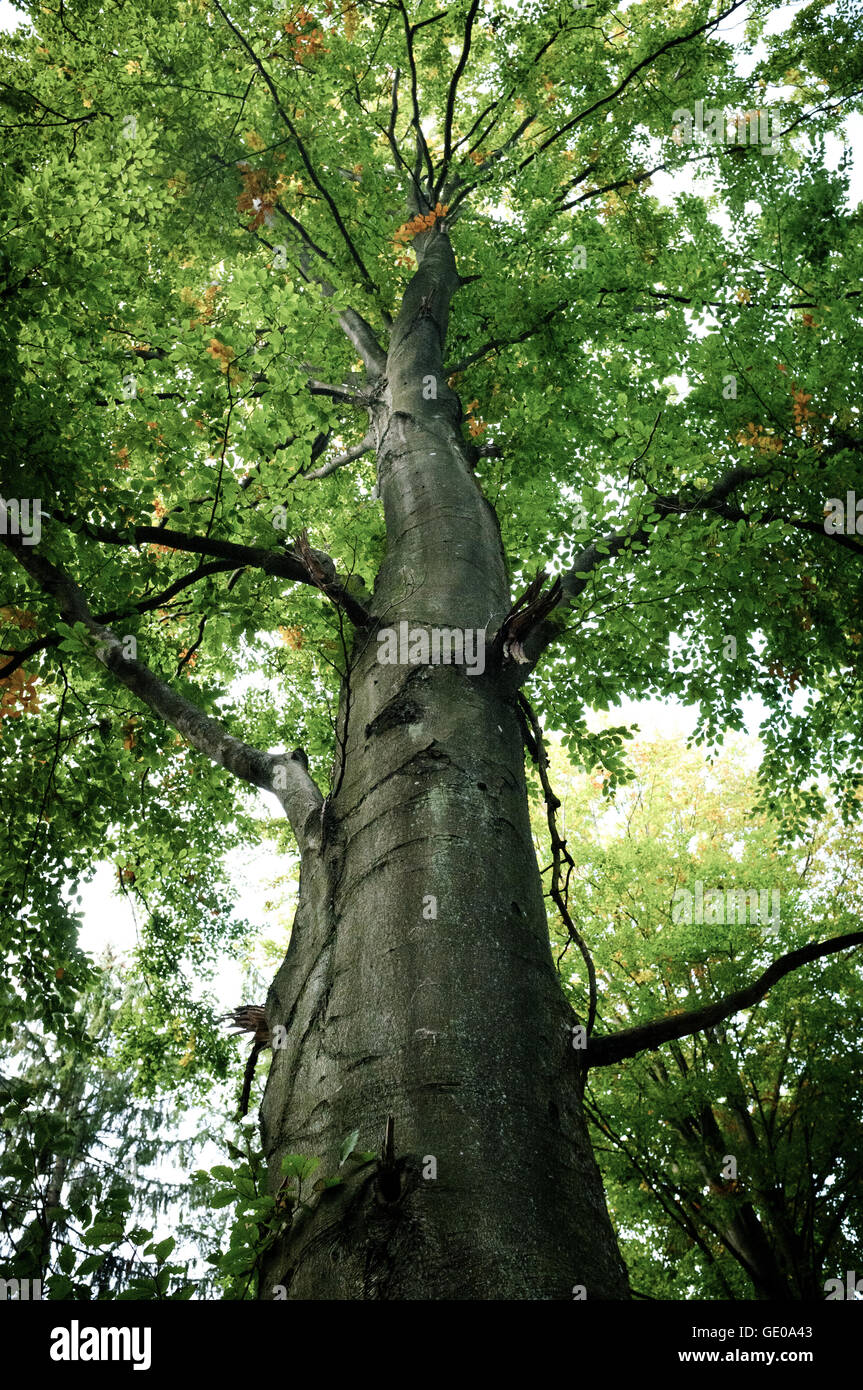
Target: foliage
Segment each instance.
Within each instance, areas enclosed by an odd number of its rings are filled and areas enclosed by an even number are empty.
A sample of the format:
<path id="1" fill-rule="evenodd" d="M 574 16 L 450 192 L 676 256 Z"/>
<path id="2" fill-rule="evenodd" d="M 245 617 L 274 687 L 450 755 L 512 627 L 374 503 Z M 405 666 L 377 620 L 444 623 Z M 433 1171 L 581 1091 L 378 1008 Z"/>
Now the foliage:
<path id="1" fill-rule="evenodd" d="M 282 1180 L 275 1195 L 265 1191 L 265 1167 L 262 1152 L 252 1143 L 250 1129 L 246 1126 L 243 1148 L 228 1141 L 227 1148 L 234 1165 L 220 1164 L 207 1171 L 199 1170 L 193 1177 L 205 1200 L 215 1209 L 232 1207 L 227 1249 L 218 1249 L 208 1260 L 217 1269 L 222 1297 L 229 1300 L 255 1299 L 258 1295 L 260 1263 L 266 1252 L 301 1213 L 309 1210 L 331 1190 L 345 1182 L 339 1172 L 311 1183 L 321 1161 L 318 1157 L 288 1154 L 283 1157 L 281 1166 Z M 378 1155 L 356 1149 L 359 1132 L 355 1131 L 345 1137 L 340 1156 L 339 1170 L 349 1161 L 361 1166 L 372 1162 Z"/>
<path id="2" fill-rule="evenodd" d="M 765 1297 L 764 1280 L 773 1280 L 771 1297 L 822 1298 L 824 1280 L 852 1267 L 863 1231 L 860 1148 L 863 1077 L 855 1044 L 861 1021 L 861 967 L 841 954 L 813 964 L 779 981 L 757 1007 L 705 1032 L 589 1074 L 586 1109 L 596 1129 L 598 1158 L 634 1287 L 644 1296 L 667 1299 Z M 637 742 L 631 755 L 635 778 L 612 798 L 603 797 L 601 778 L 574 775 L 558 753 L 554 778 L 574 860 L 568 908 L 591 947 L 600 988 L 597 1032 L 609 1032 L 717 999 L 756 975 L 775 957 L 802 944 L 852 931 L 858 924 L 862 842 L 831 812 L 794 845 L 781 842 L 778 822 L 750 815 L 755 775 L 752 743 L 732 741 L 712 765 L 674 739 Z M 674 921 L 677 891 L 700 882 L 704 893 L 755 888 L 780 895 L 778 930 L 733 907 L 720 922 Z M 555 921 L 552 936 L 568 992 L 580 1017 L 587 1013 L 583 969 Z"/>
<path id="3" fill-rule="evenodd" d="M 181 1171 L 200 1138 L 191 1134 L 185 1109 L 170 1098 L 134 1100 L 134 1074 L 125 1062 L 115 1028 L 116 1016 L 135 999 L 141 987 L 124 977 L 116 961 L 106 957 L 78 1005 L 83 1046 L 61 1049 L 35 1026 L 18 1031 L 0 1081 L 3 1140 L 0 1183 L 2 1261 L 7 1277 L 42 1279 L 48 1297 L 55 1300 L 187 1298 L 207 1285 L 189 1275 L 189 1259 L 170 1261 L 176 1237 L 155 1238 L 152 1228 L 167 1221 L 182 1239 L 202 1223 L 189 1208 L 189 1190 Z"/>

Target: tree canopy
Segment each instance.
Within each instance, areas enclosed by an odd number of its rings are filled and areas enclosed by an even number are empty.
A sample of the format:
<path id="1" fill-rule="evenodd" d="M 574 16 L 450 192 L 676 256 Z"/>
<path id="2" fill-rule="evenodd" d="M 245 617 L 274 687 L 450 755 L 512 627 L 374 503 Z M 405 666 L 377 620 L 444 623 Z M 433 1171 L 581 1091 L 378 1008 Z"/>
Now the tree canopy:
<path id="1" fill-rule="evenodd" d="M 28 21 L 1 41 L 0 112 L 8 158 L 0 178 L 3 415 L 0 424 L 0 745 L 5 819 L 2 862 L 3 1036 L 35 1020 L 48 1036 L 76 1027 L 76 1005 L 95 980 L 93 962 L 77 947 L 77 889 L 105 857 L 141 908 L 139 954 L 149 988 L 138 1018 L 137 1065 L 152 1090 L 177 1075 L 202 1086 L 227 1063 L 198 984 L 249 928 L 233 911 L 222 856 L 260 836 L 267 815 L 250 789 L 274 790 L 288 818 L 264 829 L 284 848 L 309 836 L 324 803 L 312 783 L 339 790 L 339 701 L 357 646 L 374 640 L 368 612 L 389 544 L 368 421 L 385 359 L 411 315 L 431 314 L 421 275 L 443 241 L 453 250 L 457 290 L 441 325 L 445 380 L 415 382 L 416 391 L 454 393 L 477 486 L 495 512 L 515 595 L 544 570 L 554 578 L 542 616 L 503 650 L 532 718 L 558 731 L 573 762 L 598 771 L 609 797 L 631 777 L 623 725 L 592 730 L 588 715 L 627 698 L 672 697 L 699 707 L 698 738 L 711 748 L 763 708 L 759 806 L 790 837 L 832 806 L 845 822 L 858 813 L 863 785 L 863 567 L 855 488 L 860 486 L 861 239 L 844 128 L 863 96 L 863 44 L 849 0 L 804 6 L 780 27 L 767 0 L 610 4 L 314 0 L 313 7 L 234 0 L 61 0 L 27 7 Z M 729 130 L 697 124 L 705 108 L 729 113 Z M 404 569 L 406 591 L 422 591 L 430 576 Z"/>
<path id="2" fill-rule="evenodd" d="M 860 1073 L 855 1045 L 860 997 L 860 963 L 841 954 L 788 974 L 753 1008 L 682 1040 L 590 1072 L 586 1107 L 597 1133 L 597 1151 L 634 1288 L 640 1296 L 662 1299 L 810 1299 L 823 1296 L 824 1280 L 853 1265 L 860 1238 Z M 573 860 L 568 907 L 590 945 L 602 993 L 597 1022 L 607 1034 L 724 998 L 778 955 L 809 941 L 852 932 L 859 921 L 860 837 L 830 813 L 794 845 L 782 841 L 778 820 L 750 814 L 755 792 L 752 744 L 730 739 L 714 764 L 676 739 L 637 741 L 629 760 L 635 777 L 608 800 L 600 777 L 576 776 L 555 753 L 553 774 Z M 559 967 L 580 1018 L 590 1007 L 582 963 L 554 913 L 552 927 Z M 703 912 L 676 911 L 701 886 Z M 776 909 L 758 917 L 761 892 Z M 547 836 L 539 830 L 541 863 L 548 859 Z"/>

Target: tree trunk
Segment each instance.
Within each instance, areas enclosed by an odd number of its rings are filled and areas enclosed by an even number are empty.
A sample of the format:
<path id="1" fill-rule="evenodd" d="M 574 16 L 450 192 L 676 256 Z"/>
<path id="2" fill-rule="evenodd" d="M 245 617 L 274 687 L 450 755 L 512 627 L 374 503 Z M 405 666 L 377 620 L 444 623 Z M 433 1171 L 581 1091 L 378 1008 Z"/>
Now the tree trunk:
<path id="1" fill-rule="evenodd" d="M 346 1164 L 347 1182 L 324 1193 L 312 1212 L 301 1211 L 265 1264 L 262 1297 L 281 1284 L 291 1299 L 572 1299 L 583 1285 L 587 1299 L 628 1298 L 627 1278 L 613 1235 L 581 1105 L 584 1053 L 572 1049 L 571 1014 L 553 971 L 541 882 L 531 837 L 514 679 L 489 652 L 483 673 L 448 664 L 384 664 L 375 627 L 357 636 L 342 693 L 334 790 L 322 812 L 322 846 L 302 859 L 299 908 L 289 949 L 267 1001 L 270 1022 L 287 1028 L 287 1047 L 275 1049 L 262 1110 L 262 1131 L 274 1192 L 281 1182 L 280 1159 L 287 1152 L 320 1156 L 324 1175 L 335 1174 L 341 1141 L 357 1128 L 360 1149 L 380 1149 L 388 1115 L 394 1117 L 396 1169 Z M 370 409 L 387 530 L 387 553 L 375 586 L 373 610 L 377 627 L 496 630 L 511 604 L 497 519 L 472 474 L 461 432 L 461 406 L 442 376 L 448 304 L 459 283 L 448 238 L 437 230 L 418 239 L 419 270 L 407 290 Z"/>

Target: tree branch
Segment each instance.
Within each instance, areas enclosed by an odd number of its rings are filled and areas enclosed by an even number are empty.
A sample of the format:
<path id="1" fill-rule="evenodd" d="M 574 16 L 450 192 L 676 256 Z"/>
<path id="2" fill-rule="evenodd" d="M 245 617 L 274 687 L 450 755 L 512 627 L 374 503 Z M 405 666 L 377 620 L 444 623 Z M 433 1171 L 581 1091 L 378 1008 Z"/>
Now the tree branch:
<path id="1" fill-rule="evenodd" d="M 573 301 L 560 300 L 532 326 L 513 337 L 487 339 L 478 349 L 459 361 L 446 366 L 445 372 L 449 375 L 463 371 L 485 357 L 488 353 L 521 343 L 532 336 L 553 320 L 555 316 L 570 306 Z M 671 302 L 687 305 L 695 302 L 691 297 L 671 292 L 651 290 L 645 292 L 649 297 L 662 303 Z M 766 309 L 796 309 L 821 307 L 817 301 L 806 300 L 784 303 L 772 301 L 762 307 Z M 699 299 L 699 303 L 717 310 L 740 310 L 741 306 L 737 301 L 705 300 Z M 629 286 L 623 286 L 618 289 L 601 288 L 599 292 L 600 306 L 604 296 L 613 293 L 627 293 Z M 847 299 L 860 296 L 863 291 L 848 291 L 842 298 Z M 647 310 L 651 305 L 632 305 L 633 311 Z M 631 177 L 609 187 L 640 181 Z M 845 447 L 860 449 L 859 443 L 853 442 Z M 464 191 L 469 194 L 474 185 Z M 598 189 L 597 194 L 608 190 Z M 593 197 L 593 193 L 584 196 Z"/>
<path id="2" fill-rule="evenodd" d="M 523 342 L 538 332 L 555 318 L 560 311 L 567 307 L 569 301 L 564 300 L 558 302 L 534 324 L 513 337 L 490 339 L 474 352 L 460 361 L 444 368 L 446 376 L 461 372 L 485 357 L 488 353 Z"/>
<path id="3" fill-rule="evenodd" d="M 372 290 L 376 288 L 350 235 L 333 198 L 322 182 L 290 117 L 282 104 L 273 80 L 243 34 L 228 16 L 218 0 L 213 0 L 214 6 L 250 58 L 266 84 L 277 111 L 294 140 L 307 173 L 326 203 L 338 230 L 348 250 L 360 273 L 363 284 Z"/>
<path id="4" fill-rule="evenodd" d="M 337 400 L 354 405 L 366 405 L 365 398 L 345 385 L 338 385 L 324 382 L 312 377 L 306 384 L 311 395 L 325 395 Z"/>
<path id="5" fill-rule="evenodd" d="M 653 513 L 661 517 L 674 516 L 686 517 L 695 512 L 710 511 L 730 521 L 752 521 L 753 513 L 730 505 L 725 499 L 739 486 L 764 475 L 762 470 L 741 466 L 732 469 L 707 492 L 690 496 L 650 494 L 650 506 Z M 572 565 L 561 577 L 561 592 L 557 607 L 569 604 L 584 591 L 594 570 L 638 542 L 647 549 L 651 541 L 651 529 L 640 526 L 630 532 L 609 534 L 585 547 L 576 557 Z M 826 532 L 823 524 L 804 519 L 788 517 L 774 510 L 755 511 L 759 524 L 768 524 L 775 521 L 835 543 L 863 558 L 863 548 L 852 537 Z M 560 633 L 551 617 L 523 639 L 523 647 L 529 663 L 523 669 L 526 676 L 543 651 Z"/>
<path id="6" fill-rule="evenodd" d="M 307 479 L 317 479 L 327 477 L 340 468 L 362 456 L 374 447 L 374 438 L 368 433 L 361 442 L 318 468 L 300 475 Z"/>
<path id="7" fill-rule="evenodd" d="M 418 79 L 413 42 L 413 34 L 419 25 L 411 26 L 404 0 L 398 0 L 398 7 L 403 19 L 406 43 L 406 50 L 411 76 L 411 94 L 413 114 L 411 124 L 415 130 L 416 150 L 416 158 L 413 173 L 413 183 L 418 189 L 423 162 L 425 160 L 428 184 L 428 192 L 427 201 L 431 203 L 435 181 L 434 169 L 421 124 L 418 96 Z"/>
<path id="8" fill-rule="evenodd" d="M 577 945 L 585 965 L 588 977 L 589 999 L 586 1036 L 590 1037 L 594 1026 L 597 1004 L 597 988 L 595 966 L 585 941 L 573 922 L 568 906 L 569 882 L 575 863 L 568 849 L 566 839 L 559 834 L 556 813 L 562 805 L 551 787 L 549 776 L 549 761 L 543 731 L 538 717 L 524 694 L 519 692 L 519 705 L 531 729 L 535 762 L 544 795 L 552 856 L 552 873 L 550 895 L 558 909 L 571 941 Z M 558 970 L 567 945 L 557 958 L 556 963 Z M 562 877 L 562 864 L 566 865 L 565 877 Z"/>
<path id="9" fill-rule="evenodd" d="M 253 547 L 209 537 L 194 536 L 167 528 L 138 526 L 122 532 L 109 527 L 83 522 L 68 513 L 50 512 L 53 519 L 100 542 L 131 547 L 146 544 L 155 544 L 179 551 L 206 555 L 231 562 L 232 568 L 247 567 L 260 569 L 265 573 L 318 587 L 301 557 L 289 550 L 270 550 L 264 547 Z M 344 580 L 336 574 L 327 595 L 338 607 L 342 607 L 349 618 L 357 626 L 365 626 L 369 620 L 369 613 L 350 593 Z"/>
<path id="10" fill-rule="evenodd" d="M 479 6 L 479 0 L 472 0 L 465 22 L 465 31 L 462 49 L 458 62 L 452 76 L 448 92 L 444 130 L 444 149 L 443 162 L 435 192 L 439 194 L 443 188 L 452 152 L 453 121 L 458 84 L 467 64 L 471 47 L 473 26 Z"/>
<path id="11" fill-rule="evenodd" d="M 492 100 L 474 121 L 467 133 L 452 145 L 453 154 L 464 144 L 469 143 L 488 115 L 494 111 L 493 119 L 479 134 L 467 153 L 469 158 L 489 137 L 491 132 L 501 119 L 510 101 L 519 89 L 519 83 L 515 82 L 503 96 Z M 528 68 L 536 66 L 553 45 L 562 35 L 591 25 L 576 24 L 571 26 L 561 21 L 558 27 L 540 47 L 527 64 Z M 514 134 L 500 148 L 486 158 L 493 159 L 500 158 L 504 151 L 517 141 L 532 122 L 536 119 L 537 113 L 533 112 L 523 121 Z M 461 202 L 478 186 L 479 180 L 475 180 L 459 194 L 457 201 Z M 437 182 L 436 197 L 443 196 L 444 177 Z"/>
<path id="12" fill-rule="evenodd" d="M 583 202 L 621 188 L 634 187 L 650 179 L 655 173 L 665 171 L 667 165 L 663 163 L 641 173 L 635 173 L 624 176 L 608 184 L 589 190 L 579 197 L 568 202 L 562 202 L 556 211 L 561 212 L 572 209 Z M 592 164 L 573 180 L 568 188 L 573 189 L 596 168 L 596 164 Z M 707 156 L 693 155 L 690 161 Z"/>
<path id="13" fill-rule="evenodd" d="M 402 70 L 395 68 L 392 87 L 390 120 L 386 131 L 386 135 L 389 146 L 397 165 L 401 165 L 407 174 L 413 186 L 412 204 L 418 209 L 421 207 L 422 191 L 416 178 L 415 172 L 407 163 L 403 156 L 399 147 L 396 135 L 396 124 L 398 116 L 398 86 Z"/>
<path id="14" fill-rule="evenodd" d="M 343 331 L 357 351 L 370 375 L 374 377 L 383 373 L 386 366 L 386 353 L 381 346 L 373 330 L 366 320 L 355 310 L 348 308 L 339 314 L 338 321 Z M 333 293 L 332 287 L 324 287 L 324 293 Z"/>
<path id="15" fill-rule="evenodd" d="M 530 126 L 537 118 L 535 113 L 529 113 L 514 130 L 501 146 L 489 153 L 483 162 L 483 172 L 471 183 L 463 186 L 449 204 L 448 220 L 451 222 L 464 201 L 493 175 L 495 163 L 502 159 L 509 149 L 518 142 Z"/>
<path id="16" fill-rule="evenodd" d="M 735 0 L 732 4 L 709 20 L 692 30 L 667 41 L 636 64 L 612 92 L 597 100 L 563 125 L 520 163 L 519 170 L 524 169 L 546 149 L 566 134 L 589 115 L 616 99 L 629 85 L 641 70 L 649 66 L 665 53 L 687 42 L 721 23 L 745 3 L 745 0 Z"/>
<path id="17" fill-rule="evenodd" d="M 338 313 L 339 325 L 361 358 L 369 376 L 375 378 L 383 373 L 386 363 L 386 353 L 379 342 L 373 329 L 364 317 L 352 308 L 348 308 Z M 302 253 L 300 269 L 306 279 L 315 281 L 320 287 L 322 295 L 327 299 L 335 294 L 335 287 L 323 275 L 316 275 L 311 271 L 307 253 Z M 315 394 L 311 381 L 308 388 Z"/>
<path id="18" fill-rule="evenodd" d="M 135 614 L 142 614 L 162 607 L 179 592 L 211 575 L 228 572 L 236 568 L 231 561 L 214 561 L 199 566 L 188 574 L 179 578 L 158 594 L 134 604 L 128 609 L 115 609 L 96 615 L 96 623 L 108 624 Z M 0 668 L 0 681 L 5 679 L 38 652 L 59 646 L 61 639 L 57 633 L 50 633 L 18 650 L 10 661 Z"/>
<path id="19" fill-rule="evenodd" d="M 177 692 L 141 661 L 126 657 L 121 639 L 109 628 L 95 620 L 80 588 L 66 573 L 16 536 L 2 535 L 0 540 L 41 588 L 57 602 L 64 620 L 71 624 L 82 623 L 94 640 L 94 654 L 119 682 L 123 684 L 155 714 L 181 734 L 193 746 L 244 781 L 275 794 L 286 813 L 302 853 L 320 845 L 319 820 L 323 797 L 301 761 L 293 756 L 273 755 L 252 747 L 230 734 L 224 726 Z"/>
<path id="20" fill-rule="evenodd" d="M 607 1066 L 669 1042 L 715 1026 L 736 1013 L 759 1002 L 776 982 L 789 973 L 817 959 L 863 944 L 863 932 L 856 932 L 809 945 L 786 954 L 775 961 L 755 981 L 719 1000 L 695 1009 L 672 1015 L 590 1041 L 587 1051 L 588 1067 Z"/>

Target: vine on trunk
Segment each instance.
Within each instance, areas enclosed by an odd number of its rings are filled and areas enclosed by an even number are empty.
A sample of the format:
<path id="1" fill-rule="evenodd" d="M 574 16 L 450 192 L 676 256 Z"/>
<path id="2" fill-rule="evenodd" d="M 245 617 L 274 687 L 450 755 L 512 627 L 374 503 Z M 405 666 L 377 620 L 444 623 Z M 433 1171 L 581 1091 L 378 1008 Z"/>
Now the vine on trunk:
<path id="1" fill-rule="evenodd" d="M 519 691 L 519 706 L 532 732 L 528 747 L 538 772 L 545 800 L 552 855 L 550 896 L 557 907 L 566 928 L 570 940 L 557 958 L 557 966 L 572 943 L 576 944 L 584 960 L 588 975 L 589 987 L 589 1005 L 586 1033 L 590 1038 L 595 1021 L 597 998 L 596 977 L 594 963 L 583 938 L 576 928 L 568 909 L 569 884 L 575 863 L 567 847 L 566 839 L 558 832 L 556 814 L 562 803 L 553 792 L 548 775 L 548 759 L 542 727 L 536 714 L 524 693 Z"/>

